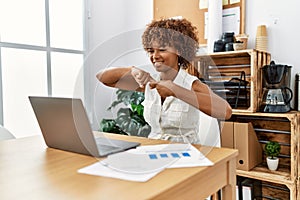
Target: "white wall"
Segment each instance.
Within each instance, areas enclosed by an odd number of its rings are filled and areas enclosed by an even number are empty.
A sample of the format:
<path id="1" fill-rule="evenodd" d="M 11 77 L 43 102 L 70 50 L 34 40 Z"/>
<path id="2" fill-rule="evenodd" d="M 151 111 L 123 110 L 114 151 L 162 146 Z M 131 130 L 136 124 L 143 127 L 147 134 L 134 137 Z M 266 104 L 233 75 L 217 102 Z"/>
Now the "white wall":
<path id="1" fill-rule="evenodd" d="M 111 115 L 111 113 L 105 112 L 106 108 L 110 105 L 113 94 L 112 90 L 105 87 L 98 83 L 95 77 L 96 72 L 106 67 L 111 63 L 113 66 L 122 65 L 129 65 L 146 66 L 149 64 L 147 58 L 141 49 L 141 45 L 140 36 L 146 24 L 150 22 L 153 16 L 153 0 L 109 0 L 90 0 L 89 6 L 91 11 L 91 17 L 88 21 L 88 25 L 90 29 L 89 35 L 88 50 L 90 53 L 87 60 L 89 86 L 87 90 L 88 102 L 89 110 L 92 110 L 91 115 L 93 115 L 94 129 L 97 129 L 97 124 L 101 118 Z M 250 35 L 248 46 L 250 48 L 254 48 L 256 31 L 257 26 L 263 24 L 267 25 L 269 43 L 268 44 L 272 59 L 277 63 L 282 64 L 287 64 L 292 66 L 292 89 L 294 86 L 294 81 L 295 73 L 300 73 L 300 62 L 299 58 L 300 38 L 298 38 L 300 31 L 300 25 L 297 23 L 300 16 L 299 7 L 300 9 L 300 1 L 296 0 L 283 1 L 277 0 L 246 0 L 246 33 Z"/>
<path id="2" fill-rule="evenodd" d="M 151 21 L 153 17 L 153 0 L 109 0 L 89 0 L 88 6 L 90 10 L 90 16 L 87 22 L 87 25 L 89 29 L 87 51 L 88 52 L 85 64 L 88 85 L 86 88 L 86 106 L 89 111 L 89 115 L 93 122 L 93 129 L 97 131 L 100 119 L 110 117 L 114 114 L 106 111 L 114 98 L 115 90 L 104 86 L 96 80 L 95 74 L 102 69 L 111 66 L 129 66 L 133 65 L 141 67 L 146 67 L 149 65 L 149 61 L 142 47 L 141 40 L 141 35 L 145 27 L 145 25 Z"/>
<path id="3" fill-rule="evenodd" d="M 249 42 L 250 48 L 255 48 L 255 40 L 256 30 L 257 26 L 263 24 L 267 25 L 268 37 L 268 50 L 271 54 L 271 59 L 280 64 L 286 64 L 292 66 L 291 84 L 291 88 L 294 89 L 295 75 L 296 73 L 300 73 L 300 57 L 299 55 L 300 39 L 298 38 L 300 34 L 300 26 L 298 21 L 300 16 L 299 8 L 300 8 L 300 0 L 290 0 L 286 1 L 274 0 L 246 0 L 246 31 L 250 36 L 250 40 Z"/>

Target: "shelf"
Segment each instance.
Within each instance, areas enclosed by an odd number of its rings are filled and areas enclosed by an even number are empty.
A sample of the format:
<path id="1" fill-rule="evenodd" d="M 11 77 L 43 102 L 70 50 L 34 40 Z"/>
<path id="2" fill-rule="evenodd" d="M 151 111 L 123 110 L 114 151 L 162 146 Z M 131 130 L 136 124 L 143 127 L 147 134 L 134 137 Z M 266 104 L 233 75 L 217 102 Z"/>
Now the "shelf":
<path id="1" fill-rule="evenodd" d="M 239 122 L 251 122 L 253 126 L 259 141 L 262 146 L 262 148 L 266 141 L 277 141 L 283 144 L 281 150 L 280 165 L 277 171 L 271 171 L 266 167 L 265 156 L 263 153 L 263 158 L 261 163 L 248 171 L 237 169 L 237 175 L 240 176 L 259 180 L 277 184 L 285 185 L 289 190 L 290 199 L 295 200 L 299 199 L 300 191 L 298 188 L 300 186 L 299 179 L 299 170 L 300 160 L 299 158 L 300 152 L 299 148 L 300 144 L 300 125 L 300 112 L 296 111 L 292 111 L 285 113 L 278 113 L 244 112 L 240 110 L 234 110 L 231 119 L 228 121 Z"/>
<path id="2" fill-rule="evenodd" d="M 245 49 L 247 50 L 224 52 L 220 52 L 208 54 L 197 55 L 195 60 L 193 64 L 197 70 L 201 79 L 206 83 L 206 81 L 214 92 L 214 85 L 220 86 L 220 82 L 228 83 L 232 80 L 237 79 L 241 80 L 246 83 L 246 89 L 241 84 L 240 92 L 243 92 L 247 98 L 247 102 L 243 102 L 239 95 L 236 93 L 235 89 L 231 89 L 224 84 L 222 89 L 230 90 L 236 94 L 236 99 L 242 101 L 238 103 L 238 101 L 231 106 L 237 111 L 240 110 L 243 112 L 248 112 L 252 113 L 257 111 L 259 107 L 259 102 L 262 95 L 262 89 L 261 91 L 262 83 L 261 72 L 260 68 L 269 63 L 271 59 L 271 55 L 267 52 L 258 51 L 254 49 Z M 219 95 L 223 98 L 227 100 L 226 96 Z M 216 88 L 219 90 L 221 88 Z"/>
<path id="3" fill-rule="evenodd" d="M 253 116 L 260 117 L 258 116 L 265 117 L 269 117 L 278 118 L 282 117 L 290 119 L 292 119 L 299 113 L 300 113 L 299 111 L 292 111 L 285 113 L 268 113 L 256 112 L 254 113 L 244 112 L 240 110 L 233 110 L 233 115 L 238 115 Z"/>
<path id="4" fill-rule="evenodd" d="M 280 169 L 276 171 L 272 172 L 273 171 L 268 170 L 266 166 L 258 166 L 249 171 L 237 170 L 237 175 L 241 176 L 255 179 L 265 181 L 276 183 L 279 183 L 287 186 L 290 188 L 293 183 L 294 185 L 294 181 L 291 180 L 290 173 L 289 171 L 280 171 Z"/>
<path id="5" fill-rule="evenodd" d="M 289 199 L 294 200 L 300 199 L 300 168 L 300 161 L 299 157 L 300 153 L 300 112 L 296 111 L 292 111 L 285 113 L 267 113 L 257 112 L 261 101 L 262 95 L 263 79 L 261 71 L 261 67 L 269 63 L 271 59 L 271 55 L 267 52 L 263 52 L 252 49 L 246 49 L 248 50 L 215 53 L 204 55 L 198 55 L 194 65 L 198 71 L 202 79 L 207 81 L 214 82 L 212 89 L 221 90 L 217 87 L 220 81 L 225 82 L 237 77 L 239 72 L 246 73 L 246 79 L 250 84 L 246 91 L 249 95 L 248 103 L 246 107 L 238 107 L 233 108 L 233 113 L 231 119 L 226 121 L 231 122 L 244 123 L 251 123 L 255 132 L 259 144 L 262 149 L 267 141 L 277 141 L 282 144 L 280 155 L 280 165 L 277 171 L 271 171 L 266 167 L 265 155 L 262 151 L 260 162 L 255 164 L 256 166 L 248 171 L 245 169 L 241 170 L 237 162 L 237 175 L 240 176 L 264 181 L 275 184 L 285 185 L 289 190 Z M 244 151 L 243 147 L 233 144 L 240 148 L 240 152 Z M 220 89 L 232 90 L 233 89 L 224 87 Z M 239 134 L 245 134 L 241 129 Z M 252 150 L 247 146 L 248 152 Z M 247 156 L 240 160 L 248 159 Z M 231 130 L 230 122 L 228 127 Z M 224 131 L 227 131 L 225 126 Z"/>

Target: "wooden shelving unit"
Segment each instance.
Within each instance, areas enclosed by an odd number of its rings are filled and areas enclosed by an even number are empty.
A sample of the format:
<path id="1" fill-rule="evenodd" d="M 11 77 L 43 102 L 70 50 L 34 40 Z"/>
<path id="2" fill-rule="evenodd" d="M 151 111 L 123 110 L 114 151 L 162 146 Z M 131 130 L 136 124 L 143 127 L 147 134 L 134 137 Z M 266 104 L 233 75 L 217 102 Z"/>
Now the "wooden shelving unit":
<path id="1" fill-rule="evenodd" d="M 214 53 L 197 56 L 194 62 L 195 69 L 199 72 L 201 78 L 218 94 L 227 100 L 232 106 L 234 111 L 241 112 L 254 112 L 258 111 L 260 99 L 262 95 L 262 87 L 261 67 L 270 63 L 271 56 L 268 52 L 264 52 L 253 49 L 249 49 L 245 50 Z M 243 79 L 246 81 L 248 85 L 236 85 L 238 84 L 237 80 Z M 238 93 L 240 97 L 239 102 L 244 102 L 241 106 L 236 100 Z M 245 83 L 243 81 L 239 83 Z M 240 88 L 240 91 L 236 88 Z"/>
<path id="2" fill-rule="evenodd" d="M 275 140 L 283 144 L 282 152 L 282 158 L 280 158 L 280 165 L 277 171 L 271 171 L 267 168 L 264 155 L 262 155 L 264 158 L 262 163 L 249 171 L 237 170 L 237 175 L 250 178 L 273 183 L 284 185 L 289 189 L 289 195 L 291 200 L 296 200 L 300 198 L 299 179 L 299 174 L 300 170 L 299 165 L 300 160 L 299 157 L 300 153 L 299 148 L 299 139 L 300 127 L 299 112 L 293 111 L 286 113 L 256 113 L 234 112 L 231 121 L 246 122 L 251 122 L 256 129 L 257 127 L 257 135 L 263 147 L 264 141 L 269 140 Z"/>
<path id="3" fill-rule="evenodd" d="M 198 55 L 194 63 L 195 68 L 200 74 L 201 79 L 218 82 L 222 81 L 224 82 L 229 81 L 233 78 L 238 78 L 240 72 L 246 73 L 246 79 L 249 83 L 249 87 L 246 88 L 249 95 L 248 105 L 242 107 L 234 108 L 232 118 L 228 121 L 239 122 L 251 122 L 253 126 L 260 143 L 263 149 L 265 143 L 270 140 L 277 141 L 282 144 L 280 163 L 279 167 L 277 171 L 270 171 L 267 167 L 264 153 L 262 156 L 262 163 L 261 163 L 249 171 L 246 171 L 237 169 L 237 175 L 243 177 L 258 180 L 272 184 L 281 184 L 286 189 L 280 194 L 275 194 L 267 189 L 262 189 L 266 196 L 271 196 L 282 195 L 277 198 L 285 200 L 287 195 L 292 200 L 300 199 L 300 185 L 299 181 L 300 165 L 299 152 L 300 143 L 299 139 L 300 127 L 300 119 L 299 121 L 300 112 L 293 111 L 286 113 L 259 113 L 258 110 L 262 95 L 262 78 L 261 67 L 270 63 L 271 57 L 270 53 L 258 51 L 254 49 L 246 49 L 248 50 L 214 53 L 206 55 Z"/>

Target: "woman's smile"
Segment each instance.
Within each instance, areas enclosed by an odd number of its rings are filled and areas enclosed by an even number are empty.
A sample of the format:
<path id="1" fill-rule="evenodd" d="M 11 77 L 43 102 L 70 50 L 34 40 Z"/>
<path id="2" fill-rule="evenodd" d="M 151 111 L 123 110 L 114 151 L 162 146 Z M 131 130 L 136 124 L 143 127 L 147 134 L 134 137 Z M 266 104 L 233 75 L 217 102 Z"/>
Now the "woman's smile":
<path id="1" fill-rule="evenodd" d="M 159 67 L 163 65 L 163 62 L 161 61 L 157 61 L 153 62 L 153 63 L 155 67 Z"/>

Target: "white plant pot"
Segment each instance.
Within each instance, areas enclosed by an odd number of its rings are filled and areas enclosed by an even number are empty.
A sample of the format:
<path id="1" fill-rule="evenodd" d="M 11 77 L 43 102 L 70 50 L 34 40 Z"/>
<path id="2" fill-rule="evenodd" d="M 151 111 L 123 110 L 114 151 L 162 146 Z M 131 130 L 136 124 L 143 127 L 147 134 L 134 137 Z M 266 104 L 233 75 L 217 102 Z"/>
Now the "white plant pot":
<path id="1" fill-rule="evenodd" d="M 267 164 L 269 169 L 273 171 L 277 170 L 279 162 L 279 158 L 275 157 L 276 158 L 271 159 L 271 157 L 267 157 Z"/>

